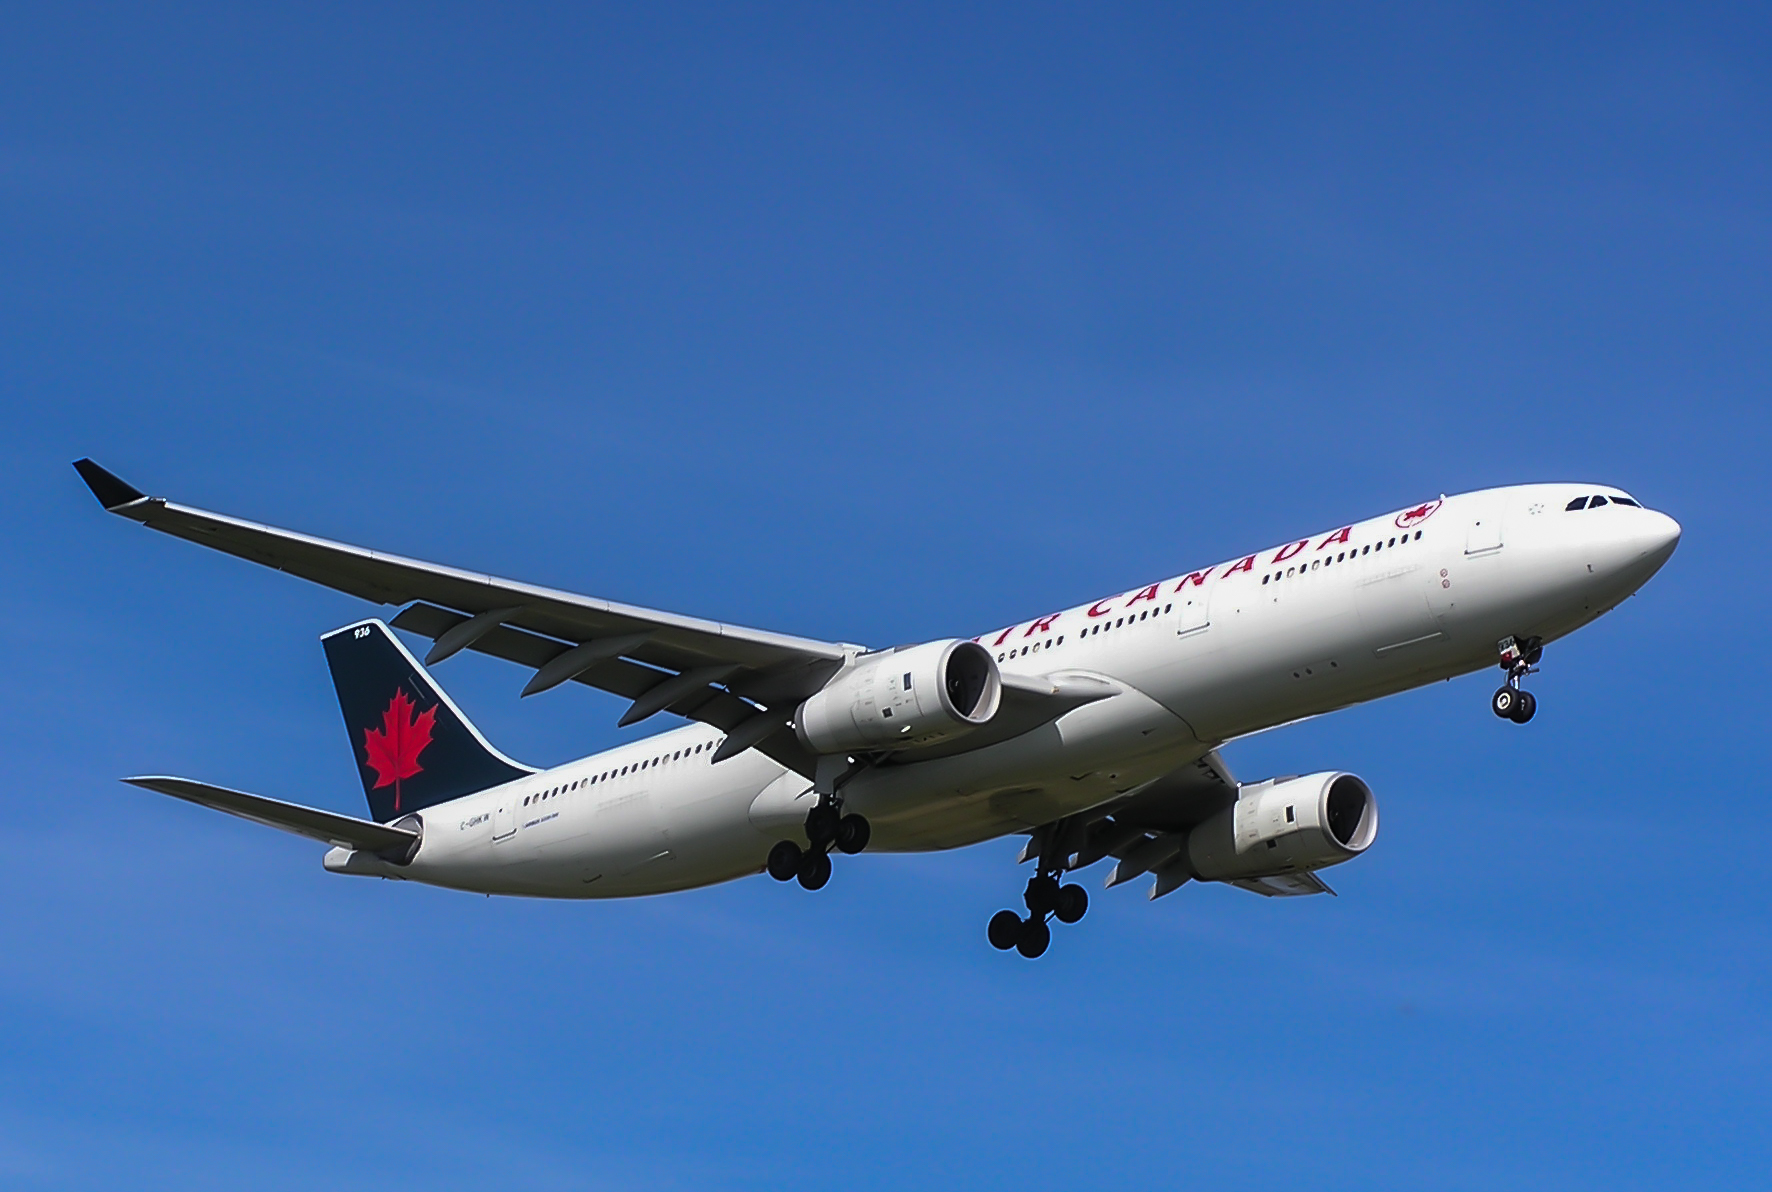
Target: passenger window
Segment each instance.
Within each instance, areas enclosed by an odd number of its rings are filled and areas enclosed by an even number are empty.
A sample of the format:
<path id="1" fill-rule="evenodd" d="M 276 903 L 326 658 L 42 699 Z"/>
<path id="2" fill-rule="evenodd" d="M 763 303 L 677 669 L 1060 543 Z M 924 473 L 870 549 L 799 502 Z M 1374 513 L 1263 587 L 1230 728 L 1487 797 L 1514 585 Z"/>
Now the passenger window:
<path id="1" fill-rule="evenodd" d="M 1607 498 L 1602 495 L 1594 495 L 1589 505 L 1589 509 L 1601 507 L 1607 504 Z"/>
<path id="2" fill-rule="evenodd" d="M 1320 561 L 1313 561 L 1311 565 L 1312 570 L 1318 569 Z"/>
<path id="3" fill-rule="evenodd" d="M 1360 552 L 1361 556 L 1369 553 L 1371 549 L 1370 545 L 1362 548 Z"/>
<path id="4" fill-rule="evenodd" d="M 1417 530 L 1414 535 L 1414 540 L 1420 541 L 1422 535 L 1422 531 Z"/>
<path id="5" fill-rule="evenodd" d="M 1261 581 L 1263 585 L 1268 585 L 1270 577 L 1264 574 Z"/>

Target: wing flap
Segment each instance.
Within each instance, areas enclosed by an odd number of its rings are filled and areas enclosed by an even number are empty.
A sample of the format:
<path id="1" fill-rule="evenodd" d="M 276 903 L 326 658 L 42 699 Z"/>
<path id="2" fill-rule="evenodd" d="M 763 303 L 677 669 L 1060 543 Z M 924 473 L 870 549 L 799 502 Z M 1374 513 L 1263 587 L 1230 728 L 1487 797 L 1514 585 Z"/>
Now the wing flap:
<path id="1" fill-rule="evenodd" d="M 404 853 L 420 838 L 416 831 L 290 803 L 173 776 L 142 776 L 123 779 L 126 783 L 326 843 L 381 854 Z"/>

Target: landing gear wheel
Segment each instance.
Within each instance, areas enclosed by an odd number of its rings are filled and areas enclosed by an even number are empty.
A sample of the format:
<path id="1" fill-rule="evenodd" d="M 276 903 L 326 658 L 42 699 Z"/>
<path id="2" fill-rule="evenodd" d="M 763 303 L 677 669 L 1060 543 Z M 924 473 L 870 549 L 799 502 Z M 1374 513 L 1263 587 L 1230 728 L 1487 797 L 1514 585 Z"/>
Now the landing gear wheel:
<path id="1" fill-rule="evenodd" d="M 857 814 L 850 814 L 842 817 L 837 824 L 834 841 L 838 849 L 846 854 L 855 854 L 861 852 L 868 844 L 871 834 L 871 828 L 866 818 Z"/>
<path id="2" fill-rule="evenodd" d="M 1532 719 L 1536 711 L 1536 700 L 1533 694 L 1527 691 L 1518 691 L 1513 708 L 1508 717 L 1515 723 L 1524 724 Z"/>
<path id="3" fill-rule="evenodd" d="M 766 866 L 768 874 L 777 881 L 785 882 L 794 879 L 799 872 L 804 852 L 794 841 L 784 840 L 779 842 L 770 850 Z"/>
<path id="4" fill-rule="evenodd" d="M 1031 959 L 1041 956 L 1047 949 L 1050 943 L 1051 934 L 1049 928 L 1042 918 L 1034 918 L 1027 921 L 1022 925 L 1015 945 L 1018 952 L 1024 957 Z"/>
<path id="5" fill-rule="evenodd" d="M 1029 881 L 1024 897 L 1024 901 L 1031 915 L 1042 918 L 1047 913 L 1055 909 L 1060 893 L 1059 883 L 1056 878 L 1047 874 L 1038 874 Z"/>
<path id="6" fill-rule="evenodd" d="M 798 870 L 798 879 L 803 888 L 810 890 L 818 890 L 828 882 L 832 871 L 832 864 L 828 855 L 821 851 L 811 851 L 804 854 Z"/>
<path id="7" fill-rule="evenodd" d="M 992 917 L 989 923 L 987 933 L 991 945 L 998 950 L 1006 951 L 1016 946 L 1021 934 L 1023 923 L 1021 917 L 1011 910 L 1002 910 Z"/>
<path id="8" fill-rule="evenodd" d="M 1081 920 L 1086 912 L 1088 904 L 1087 892 L 1081 885 L 1069 884 L 1064 886 L 1058 891 L 1054 913 L 1062 923 L 1073 924 Z"/>
<path id="9" fill-rule="evenodd" d="M 1520 706 L 1524 693 L 1509 686 L 1496 690 L 1492 698 L 1492 711 L 1499 717 L 1505 719 L 1516 719 L 1516 709 Z"/>
<path id="10" fill-rule="evenodd" d="M 839 814 L 836 808 L 828 803 L 821 803 L 808 813 L 805 828 L 809 840 L 815 849 L 820 849 L 829 844 L 836 838 L 840 824 Z"/>

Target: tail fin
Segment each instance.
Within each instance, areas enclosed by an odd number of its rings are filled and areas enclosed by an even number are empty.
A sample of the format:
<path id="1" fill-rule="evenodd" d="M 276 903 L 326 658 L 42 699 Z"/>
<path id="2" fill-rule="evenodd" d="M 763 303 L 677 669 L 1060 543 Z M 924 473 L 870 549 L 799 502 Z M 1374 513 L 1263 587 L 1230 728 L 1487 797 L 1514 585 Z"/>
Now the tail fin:
<path id="1" fill-rule="evenodd" d="M 371 619 L 328 633 L 322 640 L 372 816 L 384 824 L 404 814 L 510 781 L 534 771 L 498 752 L 469 721 L 381 620 Z"/>

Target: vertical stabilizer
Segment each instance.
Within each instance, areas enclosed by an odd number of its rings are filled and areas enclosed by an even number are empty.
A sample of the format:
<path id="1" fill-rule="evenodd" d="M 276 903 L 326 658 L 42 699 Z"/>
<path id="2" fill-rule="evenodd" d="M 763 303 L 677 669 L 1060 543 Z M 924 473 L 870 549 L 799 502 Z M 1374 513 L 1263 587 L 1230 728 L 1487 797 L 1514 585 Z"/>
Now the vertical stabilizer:
<path id="1" fill-rule="evenodd" d="M 388 823 L 402 815 L 507 782 L 535 771 L 501 754 L 482 736 L 380 619 L 372 619 L 328 633 L 322 640 L 372 816 L 378 822 Z"/>

